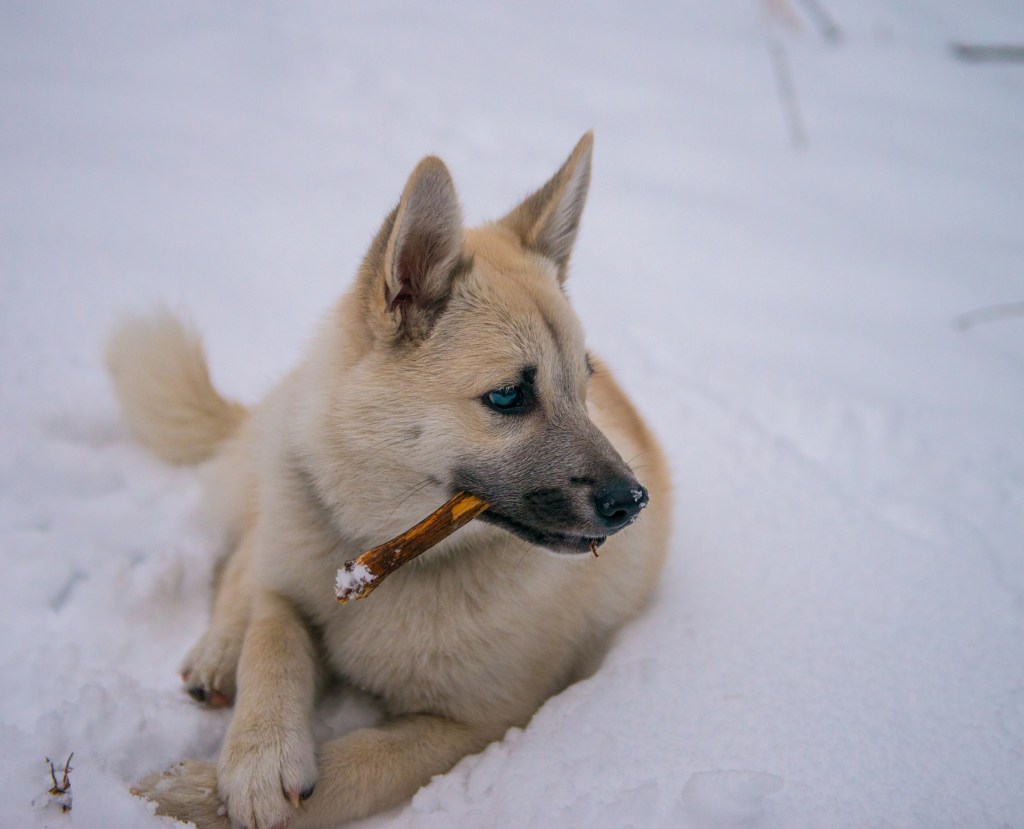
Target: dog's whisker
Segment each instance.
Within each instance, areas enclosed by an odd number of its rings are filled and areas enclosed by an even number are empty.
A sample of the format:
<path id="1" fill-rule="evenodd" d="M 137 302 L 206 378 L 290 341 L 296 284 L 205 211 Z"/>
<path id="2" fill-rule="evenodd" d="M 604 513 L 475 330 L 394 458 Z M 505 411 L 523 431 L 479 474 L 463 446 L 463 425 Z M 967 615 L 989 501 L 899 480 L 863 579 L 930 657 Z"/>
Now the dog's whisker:
<path id="1" fill-rule="evenodd" d="M 519 539 L 519 544 L 523 549 L 523 553 L 517 562 L 516 567 L 517 571 L 520 568 L 527 555 L 529 554 L 531 545 L 524 540 Z"/>
<path id="2" fill-rule="evenodd" d="M 427 477 L 420 482 L 409 489 L 400 499 L 383 523 L 384 525 L 388 524 L 403 504 L 416 494 L 435 481 L 431 477 Z"/>
<path id="3" fill-rule="evenodd" d="M 371 534 L 384 534 L 389 531 L 393 519 L 403 504 L 434 482 L 434 479 L 428 477 L 405 490 L 397 496 L 397 501 L 386 517 L 379 518 L 371 524 L 367 531 Z"/>
<path id="4" fill-rule="evenodd" d="M 653 451 L 652 449 L 646 449 L 648 450 L 643 450 L 637 453 L 632 456 L 625 462 L 627 466 L 631 465 L 633 461 L 640 457 Z"/>
<path id="5" fill-rule="evenodd" d="M 372 445 L 366 447 L 365 451 L 369 453 L 377 453 L 393 447 L 411 442 L 412 438 L 404 434 L 397 437 L 392 436 Z"/>

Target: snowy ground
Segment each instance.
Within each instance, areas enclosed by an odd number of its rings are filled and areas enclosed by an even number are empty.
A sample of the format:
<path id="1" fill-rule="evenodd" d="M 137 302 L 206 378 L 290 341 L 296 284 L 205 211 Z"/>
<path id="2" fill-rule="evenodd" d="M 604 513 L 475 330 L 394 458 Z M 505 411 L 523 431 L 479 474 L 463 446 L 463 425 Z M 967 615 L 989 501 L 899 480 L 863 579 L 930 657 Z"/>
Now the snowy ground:
<path id="1" fill-rule="evenodd" d="M 197 709 L 180 690 L 174 670 L 206 620 L 213 537 L 198 521 L 195 474 L 159 466 L 130 441 L 116 413 L 99 358 L 102 338 L 119 312 L 167 303 L 187 310 L 205 333 L 216 379 L 228 393 L 254 401 L 297 357 L 319 315 L 340 291 L 418 157 L 434 151 L 449 161 L 470 220 L 496 216 L 552 171 L 587 127 L 597 130 L 594 182 L 575 261 L 571 290 L 595 349 L 612 364 L 666 443 L 677 482 L 678 528 L 663 586 L 652 609 L 623 634 L 599 674 L 550 701 L 527 726 L 428 785 L 407 807 L 364 823 L 365 827 L 1024 827 L 1024 318 L 957 327 L 957 316 L 983 306 L 1024 301 L 1024 65 L 972 65 L 954 58 L 949 43 L 1024 43 L 1024 12 L 1016 1 L 822 0 L 844 35 L 833 43 L 798 2 L 794 30 L 755 2 L 634 4 L 528 2 L 499 10 L 455 1 L 427 9 L 390 3 L 252 5 L 121 2 L 0 5 L 0 635 L 0 827 L 161 826 L 127 784 L 184 756 L 214 757 L 229 715 Z M 49 806 L 43 759 L 74 753 L 72 813 Z M 794 147 L 772 66 L 790 69 L 807 143 Z M 342 695 L 329 701 L 325 732 L 370 717 L 367 702 Z"/>

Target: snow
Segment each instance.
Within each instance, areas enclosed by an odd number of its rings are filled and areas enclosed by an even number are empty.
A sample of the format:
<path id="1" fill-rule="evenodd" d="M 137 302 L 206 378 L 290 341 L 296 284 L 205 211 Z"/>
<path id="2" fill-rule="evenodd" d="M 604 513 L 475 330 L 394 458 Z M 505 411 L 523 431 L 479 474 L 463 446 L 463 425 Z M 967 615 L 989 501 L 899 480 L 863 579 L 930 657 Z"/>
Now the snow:
<path id="1" fill-rule="evenodd" d="M 346 601 L 354 597 L 358 598 L 366 586 L 373 583 L 377 577 L 363 564 L 354 560 L 345 563 L 344 567 L 338 569 L 336 576 L 336 594 L 339 600 Z M 400 548 L 395 551 L 396 554 L 400 552 Z"/>
<path id="2" fill-rule="evenodd" d="M 586 128 L 596 129 L 594 177 L 569 286 L 594 351 L 610 364 L 662 438 L 674 468 L 677 529 L 663 584 L 649 610 L 620 635 L 600 672 L 549 701 L 529 724 L 428 784 L 410 803 L 362 827 L 1024 827 L 1024 318 L 979 311 L 1024 301 L 1024 65 L 958 61 L 950 43 L 1024 43 L 1024 11 L 1010 0 L 908 2 L 822 0 L 843 37 L 824 37 L 804 2 L 792 3 L 794 29 L 775 11 L 787 3 L 585 3 L 289 4 L 274 8 L 185 2 L 75 5 L 44 1 L 0 6 L 0 563 L 0 826 L 164 827 L 128 786 L 183 757 L 214 758 L 230 714 L 197 708 L 182 691 L 175 670 L 207 619 L 215 534 L 201 523 L 195 472 L 161 466 L 133 443 L 119 419 L 100 362 L 101 341 L 120 312 L 166 304 L 187 309 L 206 338 L 216 382 L 229 394 L 253 401 L 294 362 L 422 154 L 439 153 L 450 165 L 470 220 L 497 216 L 553 171 Z M 343 690 L 328 699 L 317 726 L 321 737 L 373 720 L 372 703 Z M 48 765 L 74 752 L 71 813 L 47 806 Z M 793 146 L 777 67 L 788 67 L 806 143 Z"/>

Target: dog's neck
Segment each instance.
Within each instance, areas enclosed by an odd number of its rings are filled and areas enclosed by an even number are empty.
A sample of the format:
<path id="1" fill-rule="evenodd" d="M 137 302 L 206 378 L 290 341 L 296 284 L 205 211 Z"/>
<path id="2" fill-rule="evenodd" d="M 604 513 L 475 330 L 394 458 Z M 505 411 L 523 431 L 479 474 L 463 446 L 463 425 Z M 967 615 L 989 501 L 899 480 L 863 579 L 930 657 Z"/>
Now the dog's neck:
<path id="1" fill-rule="evenodd" d="M 377 545 L 402 532 L 423 518 L 448 497 L 439 482 L 424 476 L 417 484 L 389 493 L 373 491 L 356 477 L 334 480 L 317 470 L 316 461 L 292 450 L 284 467 L 296 497 L 302 500 L 308 520 L 335 545 L 356 552 Z"/>

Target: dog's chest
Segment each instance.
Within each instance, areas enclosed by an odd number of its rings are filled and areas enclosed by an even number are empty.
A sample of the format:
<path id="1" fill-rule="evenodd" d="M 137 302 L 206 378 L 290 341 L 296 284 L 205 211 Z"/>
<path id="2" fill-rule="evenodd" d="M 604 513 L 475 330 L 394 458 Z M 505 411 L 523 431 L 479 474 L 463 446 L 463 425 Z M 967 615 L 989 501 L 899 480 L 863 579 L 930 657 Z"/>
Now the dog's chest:
<path id="1" fill-rule="evenodd" d="M 368 598 L 336 608 L 322 629 L 327 656 L 333 669 L 353 683 L 381 697 L 394 713 L 430 710 L 458 718 L 492 715 L 495 710 L 517 708 L 522 697 L 532 696 L 532 685 L 546 684 L 544 673 L 558 674 L 569 655 L 561 652 L 566 637 L 544 632 L 544 611 L 500 577 L 474 581 L 471 574 L 437 573 L 416 569 L 395 573 Z"/>

